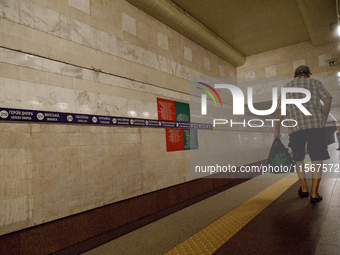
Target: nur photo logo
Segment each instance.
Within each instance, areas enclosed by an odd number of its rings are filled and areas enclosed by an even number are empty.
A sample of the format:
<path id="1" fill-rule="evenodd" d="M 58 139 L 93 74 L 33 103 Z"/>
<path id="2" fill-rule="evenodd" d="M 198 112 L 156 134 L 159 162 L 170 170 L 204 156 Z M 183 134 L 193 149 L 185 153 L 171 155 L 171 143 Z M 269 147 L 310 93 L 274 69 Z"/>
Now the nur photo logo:
<path id="1" fill-rule="evenodd" d="M 201 115 L 207 115 L 207 93 L 211 98 L 217 107 L 217 103 L 214 96 L 210 91 L 212 91 L 217 97 L 221 106 L 223 106 L 221 98 L 216 89 L 227 89 L 232 97 L 232 115 L 245 115 L 245 97 L 243 91 L 238 86 L 229 84 L 215 84 L 214 87 L 202 82 L 195 82 L 206 87 L 207 88 L 195 87 L 205 92 L 206 94 L 201 94 Z M 295 105 L 305 116 L 310 116 L 311 114 L 305 107 L 303 104 L 307 102 L 311 99 L 311 92 L 304 88 L 281 87 L 280 107 L 282 111 L 282 115 L 286 115 L 287 105 Z M 278 87 L 271 87 L 272 99 L 272 104 L 270 108 L 266 110 L 259 110 L 254 107 L 253 96 L 253 87 L 246 87 L 247 101 L 247 107 L 252 114 L 259 116 L 268 116 L 276 111 L 278 103 Z M 232 120 L 220 119 L 213 119 L 213 128 L 218 124 L 225 124 L 230 123 L 231 127 L 237 124 L 242 124 L 245 128 L 247 124 L 250 127 L 263 127 L 265 122 L 270 122 L 272 127 L 274 126 L 274 122 L 280 120 L 276 119 L 252 119 L 247 121 L 237 122 Z M 297 121 L 292 119 L 286 119 L 281 122 L 282 127 L 293 127 L 297 125 Z M 287 94 L 294 94 L 297 93 L 304 95 L 303 97 L 293 98 Z M 291 125 L 284 125 L 287 121 Z"/>
<path id="2" fill-rule="evenodd" d="M 202 115 L 206 115 L 207 113 L 207 96 L 206 94 L 202 94 L 201 97 L 201 113 Z M 207 84 L 201 82 L 197 82 L 197 83 L 205 86 L 215 93 L 215 94 L 219 100 L 219 101 L 222 107 L 222 102 L 220 97 L 216 90 L 211 86 Z M 211 92 L 206 89 L 199 87 L 197 87 L 197 88 L 202 90 L 208 94 L 213 100 L 215 104 L 216 107 L 217 105 L 216 101 L 214 97 L 211 93 Z"/>

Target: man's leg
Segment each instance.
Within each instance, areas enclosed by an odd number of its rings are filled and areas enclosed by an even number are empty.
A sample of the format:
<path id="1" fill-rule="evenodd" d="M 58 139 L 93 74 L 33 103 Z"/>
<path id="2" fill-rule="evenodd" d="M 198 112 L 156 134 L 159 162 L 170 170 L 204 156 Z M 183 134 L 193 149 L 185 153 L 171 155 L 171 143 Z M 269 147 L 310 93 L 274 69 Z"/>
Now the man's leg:
<path id="1" fill-rule="evenodd" d="M 301 161 L 297 161 L 295 162 L 296 166 L 297 175 L 298 175 L 301 186 L 301 191 L 304 192 L 308 192 L 308 188 L 305 177 L 304 165 L 304 161 L 303 160 Z"/>
<path id="2" fill-rule="evenodd" d="M 312 189 L 311 187 L 310 193 L 311 197 L 316 198 L 320 195 L 318 195 L 318 190 L 321 179 L 322 173 L 322 160 L 318 161 L 312 161 L 313 166 L 315 170 L 316 171 L 312 172 Z"/>
<path id="3" fill-rule="evenodd" d="M 322 199 L 321 195 L 319 198 L 318 190 L 321 179 L 322 173 L 322 166 L 323 160 L 326 160 L 330 158 L 327 149 L 327 143 L 326 136 L 324 128 L 309 129 L 309 136 L 307 145 L 307 149 L 311 159 L 314 166 L 315 172 L 312 171 L 312 187 L 310 193 L 311 198 L 311 202 L 318 202 Z"/>

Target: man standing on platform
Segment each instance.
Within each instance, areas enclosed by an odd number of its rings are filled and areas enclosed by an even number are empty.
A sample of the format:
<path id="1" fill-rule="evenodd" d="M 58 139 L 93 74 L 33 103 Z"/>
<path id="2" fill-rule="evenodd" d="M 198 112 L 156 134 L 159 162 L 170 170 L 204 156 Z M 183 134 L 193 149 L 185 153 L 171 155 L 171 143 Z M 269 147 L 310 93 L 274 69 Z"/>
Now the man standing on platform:
<path id="1" fill-rule="evenodd" d="M 311 74 L 309 66 L 299 66 L 295 71 L 294 80 L 285 85 L 285 87 L 296 88 L 303 88 L 308 90 L 311 94 L 311 99 L 302 105 L 313 115 L 305 115 L 295 104 L 288 104 L 286 110 L 286 118 L 296 120 L 297 124 L 295 127 L 293 122 L 288 129 L 289 137 L 289 146 L 292 150 L 294 160 L 296 164 L 296 169 L 301 186 L 297 193 L 302 197 L 306 197 L 310 196 L 312 204 L 322 200 L 322 196 L 319 195 L 318 190 L 319 184 L 321 180 L 322 166 L 322 161 L 330 158 L 327 149 L 326 135 L 324 127 L 331 107 L 332 97 L 321 82 L 318 80 L 310 78 Z M 306 143 L 308 152 L 312 162 L 311 169 L 313 166 L 315 170 L 312 174 L 312 187 L 309 193 L 308 188 L 306 183 L 304 165 L 305 151 Z M 281 119 L 276 124 L 274 138 L 280 138 L 280 131 L 281 121 L 285 118 L 281 114 L 281 106 L 279 101 L 277 115 L 277 119 Z M 287 93 L 287 99 L 302 98 L 306 96 L 301 93 Z M 323 107 L 320 101 L 320 99 L 323 103 Z"/>

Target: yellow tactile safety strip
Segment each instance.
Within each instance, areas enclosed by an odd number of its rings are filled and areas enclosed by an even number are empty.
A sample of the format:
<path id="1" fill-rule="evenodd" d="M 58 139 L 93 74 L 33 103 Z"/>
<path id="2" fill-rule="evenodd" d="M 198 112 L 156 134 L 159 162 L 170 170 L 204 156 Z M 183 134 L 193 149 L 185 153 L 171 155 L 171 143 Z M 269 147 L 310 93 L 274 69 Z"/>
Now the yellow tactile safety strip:
<path id="1" fill-rule="evenodd" d="M 201 254 L 206 255 L 214 253 L 219 248 L 264 209 L 297 181 L 298 179 L 290 174 L 289 177 L 284 178 L 274 184 L 244 203 L 205 228 L 165 254 Z"/>

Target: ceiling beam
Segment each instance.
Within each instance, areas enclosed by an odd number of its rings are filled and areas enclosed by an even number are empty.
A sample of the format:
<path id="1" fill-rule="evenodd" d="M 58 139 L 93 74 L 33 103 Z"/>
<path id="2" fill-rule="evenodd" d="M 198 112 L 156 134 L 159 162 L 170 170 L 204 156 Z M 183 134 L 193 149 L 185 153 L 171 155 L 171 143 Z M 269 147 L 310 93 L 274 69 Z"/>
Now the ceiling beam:
<path id="1" fill-rule="evenodd" d="M 245 56 L 200 23 L 195 19 L 185 14 L 184 11 L 167 0 L 125 0 L 156 19 L 165 24 L 186 37 L 220 57 L 236 67 L 241 66 L 245 63 L 246 59 Z"/>

